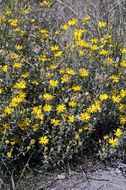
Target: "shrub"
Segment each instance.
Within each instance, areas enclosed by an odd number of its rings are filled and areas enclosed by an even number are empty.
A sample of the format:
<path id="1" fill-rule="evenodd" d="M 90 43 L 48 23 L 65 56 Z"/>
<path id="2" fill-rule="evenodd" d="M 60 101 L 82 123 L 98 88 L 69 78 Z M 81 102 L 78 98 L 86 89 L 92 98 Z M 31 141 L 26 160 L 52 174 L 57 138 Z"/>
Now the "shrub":
<path id="1" fill-rule="evenodd" d="M 112 42 L 112 27 L 105 22 L 101 21 L 97 24 L 97 30 L 99 30 L 99 35 L 95 38 L 96 32 L 89 29 L 91 19 L 88 15 L 81 19 L 73 18 L 64 25 L 52 31 L 42 27 L 38 21 L 37 23 L 32 12 L 32 8 L 28 8 L 18 11 L 17 13 L 8 11 L 3 12 L 0 18 L 0 36 L 1 40 L 0 45 L 1 46 L 0 53 L 0 111 L 1 117 L 0 130 L 1 128 L 0 137 L 1 162 L 9 171 L 15 166 L 21 164 L 22 159 L 31 157 L 37 160 L 46 168 L 54 167 L 63 163 L 84 152 L 88 153 L 87 148 L 93 145 L 94 150 L 99 153 L 102 158 L 114 153 L 123 143 L 124 133 L 124 127 L 126 120 L 126 106 L 125 101 L 126 91 L 125 87 L 126 49 L 119 44 Z M 39 6 L 49 7 L 50 3 L 45 1 Z M 68 37 L 70 33 L 70 40 Z"/>

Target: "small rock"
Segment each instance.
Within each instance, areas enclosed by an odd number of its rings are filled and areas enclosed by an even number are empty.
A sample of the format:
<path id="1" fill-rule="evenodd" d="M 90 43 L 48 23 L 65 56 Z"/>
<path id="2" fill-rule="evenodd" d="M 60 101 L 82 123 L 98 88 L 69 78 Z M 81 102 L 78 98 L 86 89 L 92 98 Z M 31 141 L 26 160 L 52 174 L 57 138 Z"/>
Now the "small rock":
<path id="1" fill-rule="evenodd" d="M 64 180 L 66 178 L 66 174 L 62 173 L 64 174 L 60 174 L 57 176 L 59 180 Z"/>

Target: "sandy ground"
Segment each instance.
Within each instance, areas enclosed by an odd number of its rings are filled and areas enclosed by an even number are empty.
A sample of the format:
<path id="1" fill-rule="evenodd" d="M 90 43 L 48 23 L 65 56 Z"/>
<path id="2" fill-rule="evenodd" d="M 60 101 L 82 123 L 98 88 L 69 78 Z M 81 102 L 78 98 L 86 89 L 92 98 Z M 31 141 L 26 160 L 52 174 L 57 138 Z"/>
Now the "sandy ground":
<path id="1" fill-rule="evenodd" d="M 36 173 L 29 173 L 27 170 L 26 172 L 23 179 L 18 185 L 16 189 L 17 190 L 126 190 L 126 159 L 118 159 L 118 160 L 111 162 L 112 163 L 108 162 L 107 163 L 95 161 L 94 163 L 90 162 L 83 165 L 76 166 L 76 168 L 71 168 L 69 167 L 65 170 L 58 170 L 58 172 L 48 172 L 46 173 L 41 170 L 37 170 Z M 10 184 L 6 184 L 3 179 L 3 185 L 1 181 L 0 186 L 0 190 L 12 190 L 11 185 Z"/>
<path id="2" fill-rule="evenodd" d="M 56 181 L 53 185 L 45 189 L 50 190 L 126 190 L 126 164 L 120 163 L 121 164 L 116 167 L 105 166 L 102 164 L 97 166 L 93 166 L 91 170 L 84 172 L 86 171 L 80 172 L 71 172 L 71 175 L 68 176 L 67 179 L 60 179 Z M 63 174 L 62 173 L 62 177 L 60 175 L 59 178 L 63 178 Z"/>

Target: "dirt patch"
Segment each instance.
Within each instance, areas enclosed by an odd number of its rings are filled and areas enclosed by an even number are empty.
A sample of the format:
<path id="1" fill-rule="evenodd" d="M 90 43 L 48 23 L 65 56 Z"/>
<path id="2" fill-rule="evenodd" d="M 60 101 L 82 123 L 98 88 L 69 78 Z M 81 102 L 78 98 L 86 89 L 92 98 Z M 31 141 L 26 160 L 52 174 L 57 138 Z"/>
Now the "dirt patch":
<path id="1" fill-rule="evenodd" d="M 16 190 L 125 190 L 126 188 L 126 159 L 117 159 L 119 160 L 108 162 L 101 162 L 95 161 L 91 162 L 88 161 L 82 165 L 77 166 L 73 168 L 69 167 L 67 169 L 63 169 L 59 170 L 56 172 L 43 172 L 40 168 L 40 170 L 35 169 L 33 173 L 33 169 L 30 171 L 26 171 L 23 177 L 24 177 L 17 186 Z M 6 184 L 4 179 L 2 180 L 0 184 L 0 189 L 5 190 L 10 190 L 12 189 L 10 186 L 11 182 L 10 180 L 10 184 Z"/>

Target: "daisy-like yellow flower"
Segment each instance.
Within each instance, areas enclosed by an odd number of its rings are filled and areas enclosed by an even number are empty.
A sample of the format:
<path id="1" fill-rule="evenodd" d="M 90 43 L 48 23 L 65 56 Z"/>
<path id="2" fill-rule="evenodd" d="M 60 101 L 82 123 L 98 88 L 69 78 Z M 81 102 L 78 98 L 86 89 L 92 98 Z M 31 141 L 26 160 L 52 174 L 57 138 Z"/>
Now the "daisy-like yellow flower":
<path id="1" fill-rule="evenodd" d="M 112 79 L 113 84 L 114 83 L 117 83 L 119 81 L 119 77 L 115 75 L 113 75 L 108 78 Z"/>
<path id="2" fill-rule="evenodd" d="M 46 94 L 43 94 L 43 98 L 48 101 L 50 101 L 54 98 L 53 97 L 51 94 L 47 93 L 44 93 Z"/>
<path id="3" fill-rule="evenodd" d="M 13 113 L 12 112 L 15 110 L 12 108 L 10 108 L 7 106 L 4 111 L 6 113 L 9 115 Z"/>
<path id="4" fill-rule="evenodd" d="M 90 40 L 92 43 L 96 44 L 98 41 L 98 39 L 96 38 L 94 38 Z"/>
<path id="5" fill-rule="evenodd" d="M 80 115 L 80 119 L 83 121 L 86 121 L 90 119 L 90 115 L 86 112 L 85 113 L 81 113 Z"/>
<path id="6" fill-rule="evenodd" d="M 108 99 L 108 95 L 106 94 L 100 94 L 100 96 L 99 97 L 101 101 L 106 100 Z"/>
<path id="7" fill-rule="evenodd" d="M 72 123 L 76 120 L 75 119 L 74 115 L 70 115 L 72 116 L 68 116 L 68 120 L 71 124 Z"/>
<path id="8" fill-rule="evenodd" d="M 59 50 L 59 46 L 55 45 L 56 46 L 52 46 L 50 47 L 51 51 L 55 51 Z"/>
<path id="9" fill-rule="evenodd" d="M 119 64 L 123 67 L 126 67 L 126 61 L 124 60 Z"/>
<path id="10" fill-rule="evenodd" d="M 113 95 L 112 98 L 111 98 L 114 103 L 119 103 L 121 99 L 121 98 L 118 94 L 118 96 Z"/>
<path id="11" fill-rule="evenodd" d="M 93 105 L 88 107 L 90 108 L 87 108 L 87 111 L 90 113 L 97 112 L 97 108 L 95 104 L 91 104 Z"/>
<path id="12" fill-rule="evenodd" d="M 61 82 L 64 83 L 69 82 L 70 79 L 68 75 L 63 75 L 65 76 L 61 77 Z"/>
<path id="13" fill-rule="evenodd" d="M 55 45 L 56 46 L 52 46 L 50 47 L 51 51 L 55 51 L 59 50 L 59 46 Z"/>
<path id="14" fill-rule="evenodd" d="M 75 85 L 71 87 L 73 88 L 72 89 L 75 91 L 80 91 L 82 87 L 83 86 Z"/>
<path id="15" fill-rule="evenodd" d="M 66 110 L 66 106 L 63 104 L 59 104 L 58 106 L 57 104 L 56 111 L 58 111 L 58 113 L 63 112 Z"/>
<path id="16" fill-rule="evenodd" d="M 20 89 L 26 88 L 26 81 L 19 81 L 19 82 L 15 84 L 13 88 L 22 88 Z"/>
<path id="17" fill-rule="evenodd" d="M 104 140 L 108 139 L 109 138 L 107 134 L 105 137 L 104 135 Z"/>
<path id="18" fill-rule="evenodd" d="M 101 20 L 98 24 L 98 26 L 99 28 L 106 27 L 107 22 L 106 24 L 106 22 L 101 22 Z"/>
<path id="19" fill-rule="evenodd" d="M 114 147 L 118 145 L 118 139 L 117 138 L 113 139 L 113 136 L 110 140 L 109 138 L 109 143 Z"/>
<path id="20" fill-rule="evenodd" d="M 75 75 L 75 71 L 74 70 L 70 68 L 66 68 L 66 73 L 71 75 Z"/>
<path id="21" fill-rule="evenodd" d="M 48 140 L 47 136 L 43 136 L 45 137 L 40 137 L 39 139 L 39 143 L 42 144 L 47 144 L 49 142 L 49 138 Z"/>
<path id="22" fill-rule="evenodd" d="M 74 101 L 70 101 L 68 104 L 69 106 L 74 107 L 78 104 Z"/>
<path id="23" fill-rule="evenodd" d="M 29 73 L 27 72 L 21 75 L 23 78 L 27 78 L 29 75 Z"/>
<path id="24" fill-rule="evenodd" d="M 121 112 L 125 111 L 126 107 L 126 105 L 125 104 L 121 104 L 118 106 L 118 110 Z"/>
<path id="25" fill-rule="evenodd" d="M 23 48 L 24 47 L 20 45 L 16 45 L 15 48 L 18 50 L 22 50 Z"/>
<path id="26" fill-rule="evenodd" d="M 126 117 L 123 115 L 121 115 L 119 116 L 120 124 L 125 124 L 126 122 Z"/>
<path id="27" fill-rule="evenodd" d="M 103 49 L 99 51 L 99 54 L 102 55 L 107 55 L 108 53 L 108 51 L 104 49 Z"/>
<path id="28" fill-rule="evenodd" d="M 116 133 L 113 134 L 116 136 L 121 136 L 123 133 L 121 129 L 119 127 L 116 132 L 116 130 L 112 130 Z"/>
<path id="29" fill-rule="evenodd" d="M 55 53 L 55 57 L 61 57 L 62 55 L 62 51 L 57 51 L 59 52 Z"/>
<path id="30" fill-rule="evenodd" d="M 2 67 L 2 70 L 5 72 L 7 72 L 8 68 L 8 66 L 6 65 Z"/>
<path id="31" fill-rule="evenodd" d="M 89 71 L 86 69 L 81 69 L 79 70 L 80 76 L 81 76 L 85 77 L 89 75 Z"/>
<path id="32" fill-rule="evenodd" d="M 52 119 L 51 119 L 50 123 L 54 125 L 54 126 L 58 126 L 60 124 L 60 120 L 58 120 L 54 118 Z"/>
<path id="33" fill-rule="evenodd" d="M 14 68 L 20 68 L 22 64 L 17 62 L 14 62 L 13 67 Z"/>
<path id="34" fill-rule="evenodd" d="M 49 82 L 49 85 L 54 88 L 55 87 L 59 86 L 58 85 L 58 80 L 51 79 Z"/>
<path id="35" fill-rule="evenodd" d="M 50 112 L 52 110 L 52 106 L 50 105 L 45 104 L 45 106 L 43 108 L 44 112 Z"/>
<path id="36" fill-rule="evenodd" d="M 78 22 L 79 21 L 75 18 L 74 18 L 68 22 L 68 25 L 71 26 L 75 25 L 77 21 Z"/>
<path id="37" fill-rule="evenodd" d="M 44 2 L 40 3 L 40 6 L 49 7 L 53 4 L 48 1 L 49 2 L 45 1 L 42 1 Z"/>
<path id="38" fill-rule="evenodd" d="M 120 93 L 121 96 L 124 97 L 126 96 L 126 90 L 122 89 Z"/>
<path id="39" fill-rule="evenodd" d="M 61 29 L 66 30 L 70 27 L 67 25 L 61 25 Z"/>

